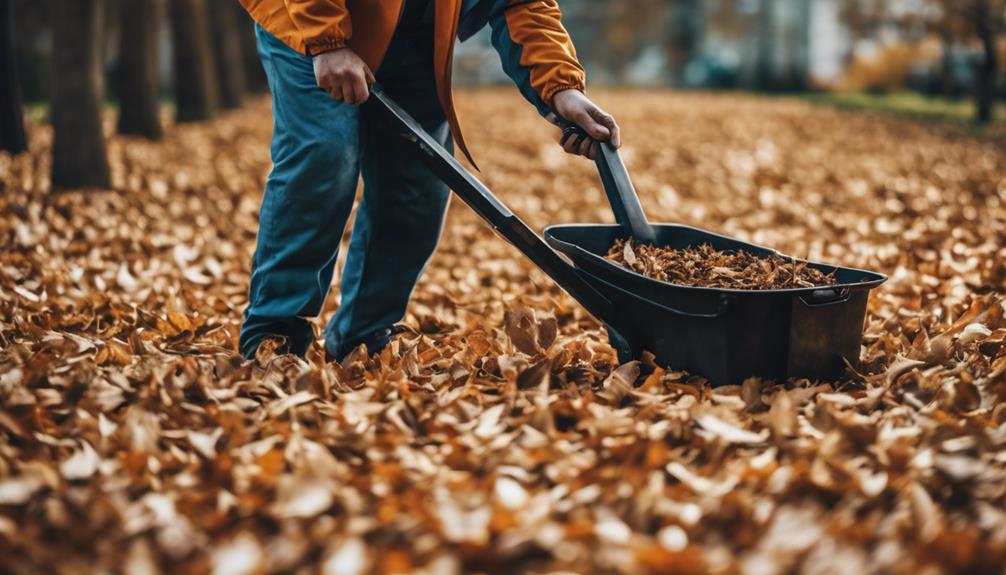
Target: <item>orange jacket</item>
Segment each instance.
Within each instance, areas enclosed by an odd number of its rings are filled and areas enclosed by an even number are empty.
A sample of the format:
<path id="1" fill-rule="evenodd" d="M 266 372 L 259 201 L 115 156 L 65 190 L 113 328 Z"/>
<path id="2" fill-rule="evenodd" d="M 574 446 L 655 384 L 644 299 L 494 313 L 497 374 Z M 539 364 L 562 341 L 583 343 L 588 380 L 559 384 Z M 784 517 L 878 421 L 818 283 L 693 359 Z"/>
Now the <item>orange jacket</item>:
<path id="1" fill-rule="evenodd" d="M 524 96 L 544 115 L 548 112 L 552 96 L 559 91 L 570 88 L 584 90 L 584 72 L 577 60 L 574 48 L 560 20 L 560 11 L 556 0 L 431 0 L 435 2 L 434 41 L 435 73 L 439 98 L 459 148 L 471 159 L 459 128 L 451 93 L 451 66 L 454 42 L 463 19 L 463 36 L 467 37 L 488 24 L 493 27 L 493 43 L 500 55 L 505 70 L 517 84 Z M 348 45 L 376 72 L 397 26 L 404 0 L 239 0 L 255 21 L 294 50 L 310 56 Z"/>

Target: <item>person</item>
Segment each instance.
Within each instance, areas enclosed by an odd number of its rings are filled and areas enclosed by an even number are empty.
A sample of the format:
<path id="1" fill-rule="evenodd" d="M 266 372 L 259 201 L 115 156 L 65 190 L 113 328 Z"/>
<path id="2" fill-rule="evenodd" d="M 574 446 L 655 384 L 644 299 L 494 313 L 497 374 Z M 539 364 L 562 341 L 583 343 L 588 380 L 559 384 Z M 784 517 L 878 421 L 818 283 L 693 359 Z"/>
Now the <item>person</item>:
<path id="1" fill-rule="evenodd" d="M 464 40 L 489 25 L 493 44 L 507 73 L 538 113 L 557 124 L 560 117 L 581 127 L 584 134 L 559 141 L 567 152 L 593 158 L 599 140 L 619 146 L 619 129 L 614 119 L 584 95 L 585 76 L 554 0 L 240 0 L 255 22 L 258 51 L 270 85 L 274 122 L 271 150 L 272 164 L 261 206 L 257 243 L 253 258 L 249 297 L 239 338 L 240 353 L 251 358 L 264 338 L 281 337 L 280 351 L 304 355 L 315 338 L 308 318 L 319 315 L 330 286 L 337 252 L 362 173 L 363 187 L 341 280 L 341 304 L 323 332 L 327 356 L 339 360 L 363 343 L 372 354 L 383 348 L 397 331 L 413 289 L 440 239 L 450 190 L 411 155 L 395 131 L 387 129 L 377 113 L 364 105 L 374 81 L 448 150 L 455 144 L 471 160 L 457 121 L 450 88 L 452 52 L 456 39 Z"/>

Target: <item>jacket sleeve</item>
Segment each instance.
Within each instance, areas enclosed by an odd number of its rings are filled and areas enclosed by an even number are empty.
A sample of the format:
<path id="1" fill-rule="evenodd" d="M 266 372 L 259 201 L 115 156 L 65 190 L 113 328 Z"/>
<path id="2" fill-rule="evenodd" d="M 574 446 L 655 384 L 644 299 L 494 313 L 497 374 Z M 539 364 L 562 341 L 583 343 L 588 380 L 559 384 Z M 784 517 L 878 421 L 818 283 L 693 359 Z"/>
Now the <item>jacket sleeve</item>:
<path id="1" fill-rule="evenodd" d="M 352 34 L 352 25 L 350 15 L 346 5 L 346 0 L 284 0 L 286 7 L 291 19 L 303 38 L 308 55 L 314 55 L 344 47 Z"/>
<path id="2" fill-rule="evenodd" d="M 544 117 L 550 112 L 551 99 L 557 92 L 567 89 L 583 90 L 585 86 L 585 72 L 577 59 L 574 47 L 561 21 L 560 9 L 556 0 L 499 0 L 500 5 L 491 16 L 492 42 L 500 57 L 504 69 L 527 100 L 533 104 Z"/>

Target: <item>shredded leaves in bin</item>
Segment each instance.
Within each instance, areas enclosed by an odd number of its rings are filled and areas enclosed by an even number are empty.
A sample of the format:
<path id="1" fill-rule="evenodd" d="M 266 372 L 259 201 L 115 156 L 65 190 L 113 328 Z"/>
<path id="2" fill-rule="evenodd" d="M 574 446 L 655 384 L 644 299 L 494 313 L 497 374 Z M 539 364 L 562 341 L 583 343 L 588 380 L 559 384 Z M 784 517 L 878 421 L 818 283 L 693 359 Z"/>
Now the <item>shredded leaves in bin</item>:
<path id="1" fill-rule="evenodd" d="M 777 255 L 762 257 L 743 251 L 719 251 L 708 244 L 680 249 L 674 249 L 637 243 L 630 239 L 617 239 L 607 254 L 607 258 L 627 268 L 652 278 L 679 285 L 701 287 L 752 290 L 762 290 L 824 286 L 835 284 L 833 274 L 827 274 L 800 261 Z"/>

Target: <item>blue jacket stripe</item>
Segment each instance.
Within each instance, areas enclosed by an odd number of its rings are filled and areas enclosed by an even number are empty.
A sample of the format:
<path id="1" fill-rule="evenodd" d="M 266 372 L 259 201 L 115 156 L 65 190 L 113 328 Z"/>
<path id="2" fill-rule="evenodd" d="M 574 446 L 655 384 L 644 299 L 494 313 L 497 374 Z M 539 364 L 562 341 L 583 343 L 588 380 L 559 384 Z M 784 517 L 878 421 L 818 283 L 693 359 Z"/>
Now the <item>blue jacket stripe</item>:
<path id="1" fill-rule="evenodd" d="M 490 20 L 492 44 L 499 55 L 504 71 L 513 81 L 521 93 L 538 111 L 543 116 L 550 114 L 550 110 L 531 85 L 530 67 L 522 66 L 520 62 L 523 52 L 523 47 L 512 40 L 508 24 L 504 13 L 501 9 L 495 13 Z"/>

